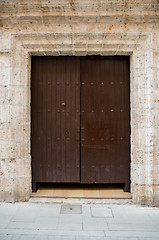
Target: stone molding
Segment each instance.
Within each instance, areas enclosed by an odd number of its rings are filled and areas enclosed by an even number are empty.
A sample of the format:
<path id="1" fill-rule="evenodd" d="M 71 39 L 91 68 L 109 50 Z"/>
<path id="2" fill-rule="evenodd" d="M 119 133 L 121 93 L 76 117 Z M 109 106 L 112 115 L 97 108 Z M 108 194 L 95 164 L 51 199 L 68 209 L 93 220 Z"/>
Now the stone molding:
<path id="1" fill-rule="evenodd" d="M 86 33 L 48 33 L 43 32 L 39 33 L 31 33 L 11 34 L 10 46 L 11 64 L 11 74 L 10 85 L 19 95 L 16 104 L 14 101 L 10 103 L 10 123 L 18 126 L 19 124 L 28 125 L 27 132 L 21 143 L 23 149 L 28 149 L 19 156 L 20 163 L 27 162 L 22 177 L 15 176 L 19 183 L 20 179 L 25 187 L 25 191 L 18 190 L 18 188 L 14 189 L 14 200 L 25 200 L 29 199 L 31 192 L 31 167 L 30 144 L 30 108 L 31 100 L 30 96 L 31 68 L 31 55 L 53 56 L 66 55 L 82 56 L 89 55 L 130 55 L 130 70 L 131 122 L 131 191 L 134 203 L 152 204 L 153 186 L 153 177 L 152 173 L 153 165 L 153 121 L 151 117 L 153 108 L 153 62 L 152 35 L 149 33 L 140 33 L 136 32 L 132 33 Z M 15 115 L 12 111 L 16 111 Z M 21 116 L 23 112 L 23 117 Z"/>

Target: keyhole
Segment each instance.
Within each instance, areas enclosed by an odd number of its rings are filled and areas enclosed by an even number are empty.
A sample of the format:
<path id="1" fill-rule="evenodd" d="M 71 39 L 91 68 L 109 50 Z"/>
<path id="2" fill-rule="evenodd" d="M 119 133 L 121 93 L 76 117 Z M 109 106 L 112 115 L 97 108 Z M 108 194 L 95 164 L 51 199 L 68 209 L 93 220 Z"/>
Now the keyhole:
<path id="1" fill-rule="evenodd" d="M 69 135 L 69 131 L 67 131 L 68 136 Z"/>

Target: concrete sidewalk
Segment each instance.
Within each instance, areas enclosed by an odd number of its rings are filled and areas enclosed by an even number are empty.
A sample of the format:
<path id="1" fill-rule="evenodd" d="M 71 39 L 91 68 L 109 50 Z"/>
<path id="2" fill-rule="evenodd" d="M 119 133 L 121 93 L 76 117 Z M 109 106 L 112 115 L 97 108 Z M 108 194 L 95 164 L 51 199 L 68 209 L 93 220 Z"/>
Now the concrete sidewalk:
<path id="1" fill-rule="evenodd" d="M 52 203 L 34 203 L 28 202 L 26 203 L 0 203 L 0 239 L 3 240 L 40 240 L 38 239 L 48 240 L 52 239 L 59 240 L 93 240 L 128 239 L 132 240 L 139 239 L 137 240 L 146 239 L 146 240 L 153 239 L 159 239 L 159 208 L 144 207 L 132 205 L 102 204 L 87 204 L 81 203 L 77 204 L 66 203 L 62 204 Z"/>

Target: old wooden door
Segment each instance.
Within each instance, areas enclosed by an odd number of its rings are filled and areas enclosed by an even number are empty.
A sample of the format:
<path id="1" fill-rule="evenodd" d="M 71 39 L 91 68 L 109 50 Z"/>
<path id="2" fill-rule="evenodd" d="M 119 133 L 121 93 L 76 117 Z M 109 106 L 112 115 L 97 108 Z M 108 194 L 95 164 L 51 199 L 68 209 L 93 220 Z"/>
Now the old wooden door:
<path id="1" fill-rule="evenodd" d="M 79 74 L 80 70 L 79 57 L 32 57 L 32 93 L 31 97 L 32 101 L 32 120 L 31 129 L 32 139 L 31 143 L 32 155 L 32 167 L 33 189 L 35 191 L 37 182 L 80 182 L 80 76 Z"/>
<path id="2" fill-rule="evenodd" d="M 129 57 L 107 57 L 90 56 L 81 58 L 81 183 L 125 183 L 125 190 L 129 190 L 130 174 L 130 128 L 129 105 Z"/>
<path id="3" fill-rule="evenodd" d="M 129 102 L 129 57 L 115 57 L 88 56 L 84 57 L 32 57 L 32 126 L 31 130 L 32 136 L 32 166 L 33 190 L 36 190 L 36 182 L 60 182 L 75 183 L 79 182 L 84 183 L 121 183 L 125 184 L 125 190 L 129 190 L 130 174 L 130 125 Z"/>

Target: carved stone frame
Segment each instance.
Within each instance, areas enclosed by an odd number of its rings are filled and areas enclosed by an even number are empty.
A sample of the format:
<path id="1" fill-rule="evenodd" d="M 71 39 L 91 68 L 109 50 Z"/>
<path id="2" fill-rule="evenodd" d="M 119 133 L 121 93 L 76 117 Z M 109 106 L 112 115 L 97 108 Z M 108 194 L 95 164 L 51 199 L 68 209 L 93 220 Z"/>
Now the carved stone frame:
<path id="1" fill-rule="evenodd" d="M 99 54 L 104 56 L 115 55 L 130 55 L 130 86 L 131 136 L 131 192 L 134 203 L 150 202 L 152 197 L 152 177 L 153 159 L 152 155 L 153 145 L 153 125 L 151 115 L 153 92 L 153 72 L 152 68 L 153 60 L 151 45 L 151 35 L 146 33 L 108 33 L 36 33 L 27 33 L 25 34 L 11 34 L 11 80 L 10 84 L 22 94 L 24 94 L 23 102 L 19 103 L 16 107 L 15 119 L 15 124 L 24 124 L 28 126 L 22 142 L 22 153 L 20 156 L 20 161 L 25 161 L 26 162 L 23 175 L 15 177 L 18 183 L 21 182 L 21 188 L 17 188 L 15 184 L 16 191 L 15 200 L 25 200 L 29 199 L 32 191 L 31 186 L 31 177 L 30 130 L 31 121 L 30 117 L 31 103 L 30 91 L 31 87 L 31 56 L 34 55 L 38 56 L 42 55 L 46 56 L 73 55 L 77 56 L 94 55 L 98 55 Z M 14 117 L 10 119 L 12 123 L 14 121 Z M 15 115 L 14 114 L 11 110 L 11 115 Z"/>

